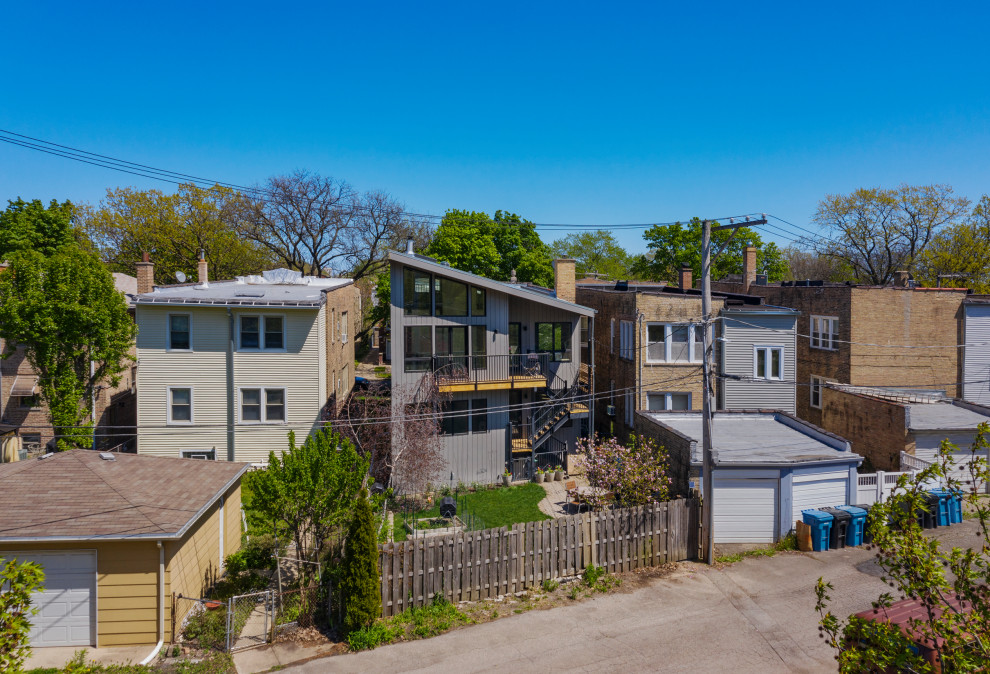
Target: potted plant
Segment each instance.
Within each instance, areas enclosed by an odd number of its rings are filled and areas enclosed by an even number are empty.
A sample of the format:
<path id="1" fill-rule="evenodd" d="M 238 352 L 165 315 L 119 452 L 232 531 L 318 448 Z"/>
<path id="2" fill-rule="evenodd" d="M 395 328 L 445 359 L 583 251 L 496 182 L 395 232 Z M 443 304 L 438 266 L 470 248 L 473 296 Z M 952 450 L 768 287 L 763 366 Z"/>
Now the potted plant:
<path id="1" fill-rule="evenodd" d="M 555 481 L 562 481 L 564 477 L 564 471 L 562 466 L 558 464 L 555 469 L 554 477 Z"/>
<path id="2" fill-rule="evenodd" d="M 502 473 L 502 480 L 503 486 L 507 487 L 510 486 L 512 474 L 508 468 Z"/>
<path id="3" fill-rule="evenodd" d="M 537 468 L 535 472 L 534 471 L 533 482 L 540 483 L 544 482 L 544 472 L 541 468 Z"/>

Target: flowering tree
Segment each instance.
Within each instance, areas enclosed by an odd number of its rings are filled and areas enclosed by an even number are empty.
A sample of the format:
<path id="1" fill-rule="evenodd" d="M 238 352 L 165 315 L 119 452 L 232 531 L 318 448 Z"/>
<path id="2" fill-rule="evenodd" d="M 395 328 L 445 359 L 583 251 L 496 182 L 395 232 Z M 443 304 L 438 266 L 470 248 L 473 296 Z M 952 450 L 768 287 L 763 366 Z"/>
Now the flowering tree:
<path id="1" fill-rule="evenodd" d="M 597 489 L 587 498 L 595 509 L 603 508 L 610 499 L 624 507 L 644 505 L 667 500 L 671 479 L 668 475 L 668 457 L 666 449 L 647 437 L 632 435 L 630 447 L 620 444 L 615 437 L 602 440 L 597 434 L 592 438 L 583 438 L 578 440 L 578 451 L 585 453 L 582 462 L 590 485 Z"/>

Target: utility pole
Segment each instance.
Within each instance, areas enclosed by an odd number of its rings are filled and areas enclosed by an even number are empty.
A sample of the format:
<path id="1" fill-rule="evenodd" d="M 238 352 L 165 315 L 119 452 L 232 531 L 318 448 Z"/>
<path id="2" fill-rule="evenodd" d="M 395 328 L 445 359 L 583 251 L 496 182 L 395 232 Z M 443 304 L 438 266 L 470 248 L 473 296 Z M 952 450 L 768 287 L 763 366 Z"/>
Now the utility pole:
<path id="1" fill-rule="evenodd" d="M 703 528 L 705 535 L 705 561 L 709 564 L 714 563 L 714 531 L 713 526 L 714 498 L 713 477 L 714 467 L 712 434 L 713 428 L 714 398 L 714 349 L 712 303 L 711 289 L 712 235 L 713 228 L 710 220 L 702 220 L 702 309 L 704 332 L 702 431 L 703 471 Z M 738 228 L 753 225 L 767 224 L 765 214 L 762 219 L 744 221 L 736 223 L 734 218 L 730 220 L 730 224 L 715 227 L 714 231 L 732 229 L 733 233 L 715 254 L 720 254 L 728 245 Z"/>

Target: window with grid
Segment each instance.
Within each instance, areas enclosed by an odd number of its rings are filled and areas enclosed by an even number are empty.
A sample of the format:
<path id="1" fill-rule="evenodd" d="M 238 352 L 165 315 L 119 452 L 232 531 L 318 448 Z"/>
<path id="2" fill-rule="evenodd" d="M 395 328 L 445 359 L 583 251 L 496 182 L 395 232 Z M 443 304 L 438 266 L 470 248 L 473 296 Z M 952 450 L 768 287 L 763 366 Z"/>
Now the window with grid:
<path id="1" fill-rule="evenodd" d="M 284 333 L 284 322 L 281 316 L 264 315 L 266 316 L 241 316 L 239 320 L 239 332 L 240 350 L 281 350 L 285 348 Z"/>
<path id="2" fill-rule="evenodd" d="M 286 401 L 284 388 L 242 388 L 241 393 L 241 423 L 283 423 L 286 419 Z"/>
<path id="3" fill-rule="evenodd" d="M 778 380 L 782 379 L 783 358 L 783 347 L 769 346 L 759 346 L 754 348 L 754 377 L 758 379 L 774 380 Z"/>
<path id="4" fill-rule="evenodd" d="M 646 362 L 680 362 L 701 363 L 703 356 L 703 329 L 702 325 L 682 324 L 648 323 L 647 330 Z"/>
<path id="5" fill-rule="evenodd" d="M 341 328 L 340 332 L 342 344 L 348 341 L 348 312 L 341 312 Z"/>
<path id="6" fill-rule="evenodd" d="M 838 317 L 811 316 L 811 325 L 810 346 L 814 348 L 828 350 L 835 350 L 838 346 Z"/>

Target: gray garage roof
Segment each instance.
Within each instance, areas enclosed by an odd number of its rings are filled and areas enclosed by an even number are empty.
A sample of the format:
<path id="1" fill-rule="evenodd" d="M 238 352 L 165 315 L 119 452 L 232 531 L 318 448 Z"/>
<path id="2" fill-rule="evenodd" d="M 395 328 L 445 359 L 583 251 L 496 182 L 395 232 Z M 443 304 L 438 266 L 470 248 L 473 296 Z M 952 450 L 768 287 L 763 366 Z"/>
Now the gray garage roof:
<path id="1" fill-rule="evenodd" d="M 990 422 L 990 415 L 946 401 L 907 405 L 907 425 L 909 430 L 915 431 L 938 430 L 975 430 L 980 423 Z"/>
<path id="2" fill-rule="evenodd" d="M 849 442 L 783 412 L 717 412 L 713 419 L 713 455 L 716 465 L 780 465 L 831 462 L 862 462 L 862 457 L 849 451 Z M 700 412 L 641 412 L 644 416 L 691 441 L 691 464 L 700 465 L 702 461 L 702 417 Z"/>

